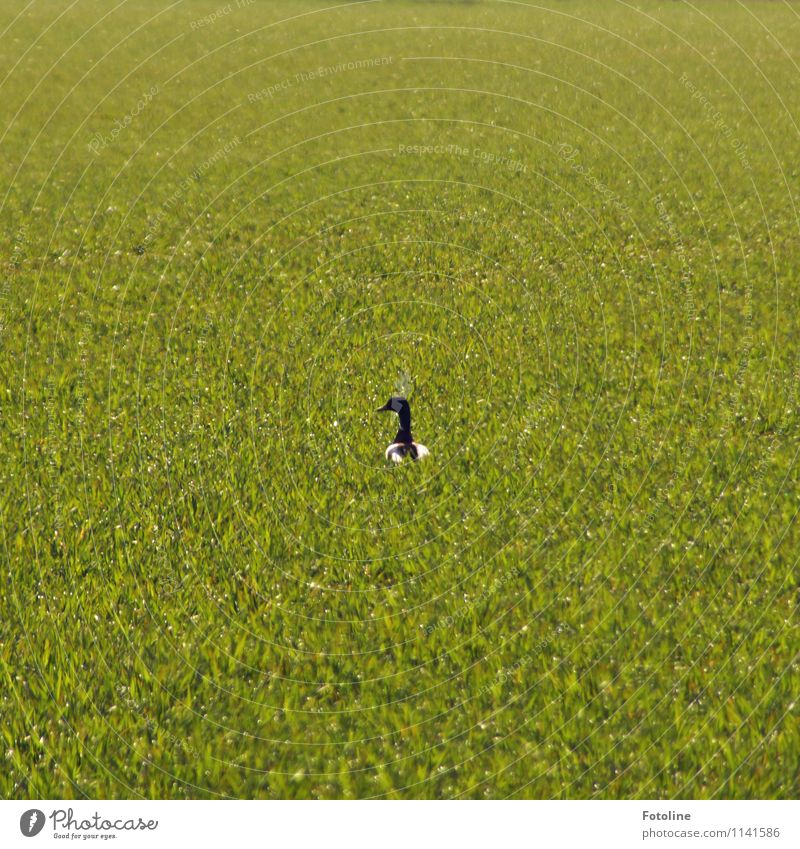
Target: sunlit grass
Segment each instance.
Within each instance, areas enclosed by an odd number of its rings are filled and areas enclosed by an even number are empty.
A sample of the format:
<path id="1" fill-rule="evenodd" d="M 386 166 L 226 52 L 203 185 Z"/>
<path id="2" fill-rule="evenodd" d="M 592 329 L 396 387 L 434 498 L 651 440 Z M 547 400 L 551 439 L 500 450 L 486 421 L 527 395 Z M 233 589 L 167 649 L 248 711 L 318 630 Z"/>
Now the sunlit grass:
<path id="1" fill-rule="evenodd" d="M 5 4 L 0 13 L 2 98 L 2 477 L 1 794 L 15 797 L 756 797 L 792 797 L 798 794 L 797 656 L 798 236 L 798 17 L 784 4 L 557 3 L 551 12 L 517 3 L 257 3 L 204 21 L 220 4 L 165 5 L 143 0 L 112 10 L 104 3 Z M 382 453 L 396 430 L 395 417 L 374 413 L 400 380 L 410 384 L 415 436 L 432 450 L 428 461 L 389 469 Z"/>

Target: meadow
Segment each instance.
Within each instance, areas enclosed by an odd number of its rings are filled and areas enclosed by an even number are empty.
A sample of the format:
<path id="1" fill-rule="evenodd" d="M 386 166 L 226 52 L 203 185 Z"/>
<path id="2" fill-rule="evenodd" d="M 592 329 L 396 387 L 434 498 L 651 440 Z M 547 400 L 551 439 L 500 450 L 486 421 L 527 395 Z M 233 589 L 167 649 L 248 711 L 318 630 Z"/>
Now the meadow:
<path id="1" fill-rule="evenodd" d="M 798 711 L 798 522 L 800 222 L 800 6 L 793 2 L 476 0 L 471 2 L 244 0 L 8 2 L 0 6 L 0 368 L 0 558 L 0 795 L 9 798 L 796 798 L 800 790 Z M 375 411 L 395 391 L 409 396 L 415 436 L 432 451 L 427 461 L 391 467 L 384 457 L 397 417 Z"/>

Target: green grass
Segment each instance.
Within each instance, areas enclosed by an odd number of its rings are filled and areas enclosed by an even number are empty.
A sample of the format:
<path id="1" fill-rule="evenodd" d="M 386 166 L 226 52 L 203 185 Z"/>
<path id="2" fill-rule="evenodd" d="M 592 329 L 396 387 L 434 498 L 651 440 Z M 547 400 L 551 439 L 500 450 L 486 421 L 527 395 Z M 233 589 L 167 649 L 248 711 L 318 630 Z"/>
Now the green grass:
<path id="1" fill-rule="evenodd" d="M 508 2 L 255 3 L 198 23 L 225 3 L 13 3 L 0 8 L 2 347 L 2 623 L 0 627 L 0 794 L 9 797 L 794 797 L 798 796 L 798 395 L 800 7 L 788 3 L 551 2 L 552 8 Z M 397 421 L 374 412 L 401 379 L 410 381 L 415 435 L 432 450 L 429 462 L 389 469 L 382 456 Z"/>

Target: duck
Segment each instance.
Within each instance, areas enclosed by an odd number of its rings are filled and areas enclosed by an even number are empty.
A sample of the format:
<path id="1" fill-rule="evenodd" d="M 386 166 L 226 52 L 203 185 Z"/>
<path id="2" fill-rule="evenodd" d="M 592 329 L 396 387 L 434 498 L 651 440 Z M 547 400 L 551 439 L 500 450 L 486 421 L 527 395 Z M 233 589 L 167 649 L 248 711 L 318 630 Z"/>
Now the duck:
<path id="1" fill-rule="evenodd" d="M 385 452 L 386 459 L 398 464 L 402 462 L 407 455 L 415 461 L 428 457 L 430 453 L 428 449 L 420 443 L 414 441 L 411 432 L 411 412 L 409 403 L 405 397 L 397 396 L 392 396 L 383 407 L 378 408 L 377 412 L 392 411 L 398 414 L 400 427 L 393 441 L 387 448 Z"/>

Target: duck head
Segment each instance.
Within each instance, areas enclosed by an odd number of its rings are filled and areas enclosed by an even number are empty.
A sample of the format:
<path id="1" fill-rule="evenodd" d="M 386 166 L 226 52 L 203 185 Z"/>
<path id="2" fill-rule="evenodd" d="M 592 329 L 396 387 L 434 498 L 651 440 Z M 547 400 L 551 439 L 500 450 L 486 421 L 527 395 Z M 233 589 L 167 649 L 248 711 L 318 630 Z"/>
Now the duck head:
<path id="1" fill-rule="evenodd" d="M 392 411 L 397 413 L 399 417 L 401 431 L 407 431 L 410 436 L 411 422 L 411 418 L 410 407 L 407 400 L 401 397 L 392 396 L 383 407 L 379 407 L 377 411 Z"/>

